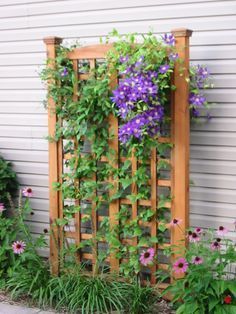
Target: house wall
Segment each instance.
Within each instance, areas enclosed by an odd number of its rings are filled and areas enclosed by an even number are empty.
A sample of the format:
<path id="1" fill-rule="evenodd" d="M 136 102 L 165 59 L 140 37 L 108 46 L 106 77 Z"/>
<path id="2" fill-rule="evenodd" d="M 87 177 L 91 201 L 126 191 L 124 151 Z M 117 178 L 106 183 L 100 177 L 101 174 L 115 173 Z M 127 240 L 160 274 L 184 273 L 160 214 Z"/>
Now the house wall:
<path id="1" fill-rule="evenodd" d="M 207 123 L 198 124 L 191 129 L 191 180 L 195 183 L 191 187 L 191 226 L 216 227 L 222 224 L 233 231 L 233 221 L 236 216 L 236 54 L 236 1 L 172 0 L 69 0 L 0 0 L 0 155 L 13 162 L 22 186 L 31 186 L 35 192 L 31 202 L 35 215 L 28 217 L 32 231 L 37 234 L 42 232 L 48 225 L 48 145 L 45 139 L 47 132 L 47 116 L 42 103 L 45 95 L 45 90 L 39 79 L 38 72 L 46 57 L 44 45 L 42 39 L 47 36 L 59 36 L 68 40 L 79 39 L 82 44 L 98 42 L 99 38 L 115 28 L 121 33 L 133 32 L 144 33 L 151 29 L 158 34 L 167 32 L 174 28 L 185 27 L 194 30 L 191 40 L 191 59 L 194 64 L 201 63 L 206 64 L 212 73 L 215 88 L 207 92 L 209 101 L 214 103 L 211 111 L 212 119 Z"/>

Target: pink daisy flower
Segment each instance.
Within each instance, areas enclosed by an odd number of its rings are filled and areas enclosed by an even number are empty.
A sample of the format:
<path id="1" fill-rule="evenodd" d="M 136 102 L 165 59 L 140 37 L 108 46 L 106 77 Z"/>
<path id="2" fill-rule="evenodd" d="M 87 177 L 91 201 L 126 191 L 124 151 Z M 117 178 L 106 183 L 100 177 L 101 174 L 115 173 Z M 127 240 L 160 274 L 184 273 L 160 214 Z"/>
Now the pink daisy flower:
<path id="1" fill-rule="evenodd" d="M 189 241 L 192 242 L 199 242 L 200 240 L 199 234 L 195 233 L 197 232 L 191 232 L 193 233 L 189 234 Z"/>
<path id="2" fill-rule="evenodd" d="M 22 254 L 24 251 L 26 246 L 25 242 L 21 241 L 15 241 L 12 245 L 13 252 L 16 254 Z"/>
<path id="3" fill-rule="evenodd" d="M 146 266 L 152 262 L 155 254 L 155 250 L 152 248 L 148 248 L 147 250 L 142 252 L 139 259 L 142 265 Z"/>
<path id="4" fill-rule="evenodd" d="M 0 213 L 4 211 L 5 210 L 7 209 L 5 208 L 3 203 L 0 203 Z"/>
<path id="5" fill-rule="evenodd" d="M 224 228 L 226 227 L 220 226 L 219 227 L 217 231 L 216 230 L 217 235 L 222 236 L 224 236 L 227 232 L 228 234 L 228 229 Z"/>
<path id="6" fill-rule="evenodd" d="M 23 189 L 22 192 L 23 196 L 28 197 L 32 197 L 33 193 L 32 189 L 29 187 L 27 187 Z"/>
<path id="7" fill-rule="evenodd" d="M 219 250 L 221 247 L 221 243 L 220 245 L 219 241 L 216 241 L 212 242 L 210 247 L 211 247 L 212 250 Z"/>
<path id="8" fill-rule="evenodd" d="M 179 258 L 173 265 L 174 272 L 177 273 L 185 273 L 187 271 L 188 267 L 188 263 L 185 258 Z"/>
<path id="9" fill-rule="evenodd" d="M 176 226 L 181 224 L 182 220 L 183 219 L 179 219 L 175 218 L 171 220 L 170 225 L 172 226 Z"/>
<path id="10" fill-rule="evenodd" d="M 198 234 L 202 234 L 203 230 L 202 228 L 198 227 L 196 227 L 194 231 Z"/>
<path id="11" fill-rule="evenodd" d="M 195 256 L 192 261 L 193 264 L 198 265 L 202 264 L 203 262 L 203 258 L 199 257 L 200 256 Z"/>

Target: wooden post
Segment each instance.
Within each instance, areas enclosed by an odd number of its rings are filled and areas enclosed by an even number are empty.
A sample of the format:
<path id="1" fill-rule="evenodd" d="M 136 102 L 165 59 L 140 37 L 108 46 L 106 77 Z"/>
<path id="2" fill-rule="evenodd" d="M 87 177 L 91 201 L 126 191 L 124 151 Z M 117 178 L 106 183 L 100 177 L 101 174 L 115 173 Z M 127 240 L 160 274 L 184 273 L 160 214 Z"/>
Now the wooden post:
<path id="1" fill-rule="evenodd" d="M 61 140 L 57 142 L 53 141 L 49 141 L 49 195 L 50 227 L 50 258 L 51 270 L 52 274 L 58 274 L 59 270 L 59 264 L 60 232 L 59 228 L 55 224 L 55 220 L 61 217 L 62 205 L 62 198 L 59 191 L 53 190 L 53 183 L 59 182 L 62 171 L 62 142 Z M 47 49 L 47 56 L 49 60 L 48 67 L 54 68 L 55 65 L 54 60 L 56 57 L 56 48 L 62 41 L 62 39 L 57 37 L 49 37 L 44 39 Z M 55 112 L 56 105 L 53 98 L 48 98 L 48 132 L 50 137 L 54 137 L 57 120 L 56 110 Z"/>
<path id="2" fill-rule="evenodd" d="M 176 63 L 174 71 L 173 83 L 177 87 L 173 94 L 172 101 L 172 123 L 171 127 L 172 131 L 171 135 L 174 146 L 172 150 L 172 193 L 173 197 L 172 208 L 172 219 L 176 218 L 182 220 L 180 227 L 181 229 L 177 226 L 171 229 L 171 245 L 179 245 L 182 243 L 183 247 L 187 245 L 187 240 L 184 233 L 189 226 L 189 139 L 190 129 L 189 106 L 189 84 L 187 79 L 189 78 L 189 38 L 193 31 L 186 29 L 174 29 L 172 32 L 176 41 L 176 48 L 180 58 L 184 63 Z M 178 254 L 173 254 L 173 261 L 177 258 Z"/>

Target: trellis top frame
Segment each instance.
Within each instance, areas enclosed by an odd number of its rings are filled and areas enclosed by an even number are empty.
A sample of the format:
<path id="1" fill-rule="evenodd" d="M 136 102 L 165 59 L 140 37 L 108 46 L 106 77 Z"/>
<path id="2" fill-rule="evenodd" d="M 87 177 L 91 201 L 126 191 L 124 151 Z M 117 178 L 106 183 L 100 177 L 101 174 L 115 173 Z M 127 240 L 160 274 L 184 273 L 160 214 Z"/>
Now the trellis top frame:
<path id="1" fill-rule="evenodd" d="M 188 97 L 189 99 L 189 86 L 187 78 L 189 77 L 189 39 L 193 31 L 183 28 L 179 28 L 171 31 L 175 38 L 175 46 L 180 58 L 184 61 L 181 66 L 184 70 L 181 76 L 179 75 L 180 65 L 176 63 L 173 76 L 173 83 L 176 87 L 176 90 L 172 92 L 171 99 L 171 109 L 172 113 L 171 126 L 171 137 L 170 142 L 174 145 L 171 155 L 171 189 L 173 197 L 171 207 L 171 214 L 172 218 L 182 219 L 182 230 L 186 230 L 189 226 L 189 137 L 190 129 L 189 106 Z M 60 227 L 56 227 L 55 220 L 63 216 L 62 192 L 54 190 L 52 186 L 54 182 L 60 182 L 60 175 L 62 172 L 62 141 L 57 142 L 49 142 L 49 204 L 51 230 L 50 243 L 50 260 L 52 273 L 56 274 L 59 270 L 59 249 L 62 245 L 63 237 L 63 232 Z M 71 60 L 84 59 L 95 59 L 104 58 L 109 49 L 111 49 L 112 44 L 101 44 L 77 48 L 67 54 Z M 47 47 L 47 57 L 52 60 L 56 58 L 56 47 L 62 43 L 62 38 L 56 37 L 48 37 L 43 40 Z M 48 120 L 49 136 L 53 136 L 55 132 L 55 126 L 57 121 L 57 117 L 54 109 L 56 105 L 51 97 L 48 101 L 49 108 L 48 113 Z M 185 247 L 188 242 L 179 228 L 171 228 L 171 245 L 178 245 L 182 242 Z M 116 81 L 113 81 L 111 85 L 115 88 Z M 176 259 L 175 254 L 171 258 Z M 50 67 L 54 66 L 52 61 Z"/>

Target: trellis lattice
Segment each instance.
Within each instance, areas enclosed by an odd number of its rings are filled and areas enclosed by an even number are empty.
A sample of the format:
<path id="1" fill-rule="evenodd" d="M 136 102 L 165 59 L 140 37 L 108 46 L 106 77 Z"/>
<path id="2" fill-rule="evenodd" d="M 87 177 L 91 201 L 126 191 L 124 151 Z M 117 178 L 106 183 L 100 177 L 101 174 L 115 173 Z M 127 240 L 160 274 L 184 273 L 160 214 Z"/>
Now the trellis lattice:
<path id="1" fill-rule="evenodd" d="M 63 163 L 72 156 L 63 152 L 63 140 L 49 143 L 49 175 L 50 197 L 50 222 L 51 226 L 50 247 L 50 259 L 53 273 L 59 273 L 59 256 L 65 239 L 71 239 L 78 247 L 82 241 L 95 238 L 97 229 L 99 225 L 106 215 L 109 216 L 111 225 L 119 223 L 116 218 L 122 204 L 130 206 L 132 220 L 137 217 L 140 207 L 149 208 L 156 211 L 156 215 L 148 222 L 139 222 L 140 226 L 147 229 L 150 236 L 157 236 L 158 230 L 158 207 L 159 201 L 158 192 L 159 188 L 167 188 L 171 193 L 172 199 L 163 206 L 170 210 L 171 218 L 177 218 L 182 219 L 182 230 L 188 229 L 189 203 L 188 205 L 189 193 L 189 120 L 188 87 L 187 81 L 189 66 L 189 39 L 192 31 L 184 29 L 172 30 L 176 40 L 176 48 L 180 56 L 185 62 L 180 66 L 185 68 L 182 76 L 178 75 L 180 65 L 176 64 L 173 76 L 173 84 L 177 87 L 171 96 L 171 117 L 170 136 L 159 138 L 158 142 L 172 143 L 171 155 L 164 161 L 170 164 L 170 178 L 161 178 L 157 172 L 157 165 L 160 158 L 155 148 L 151 153 L 149 165 L 149 172 L 150 198 L 136 201 L 132 203 L 129 199 L 124 197 L 111 201 L 107 212 L 102 214 L 95 210 L 96 205 L 92 199 L 90 205 L 92 209 L 91 222 L 93 226 L 92 233 L 88 233 L 81 220 L 87 215 L 81 211 L 74 214 L 72 226 L 68 228 L 56 226 L 55 221 L 59 218 L 63 218 L 64 203 L 61 191 L 55 191 L 52 187 L 53 182 L 61 182 L 64 169 Z M 68 57 L 73 63 L 76 80 L 87 80 L 90 73 L 80 73 L 80 62 L 86 60 L 91 71 L 99 60 L 104 59 L 112 44 L 102 44 L 74 49 L 68 53 Z M 112 162 L 115 168 L 128 159 L 120 154 L 118 135 L 118 120 L 111 114 L 108 119 L 110 130 L 115 135 L 109 142 L 109 147 L 113 149 L 116 155 Z M 155 244 L 155 252 L 161 252 L 164 248 L 181 243 L 186 246 L 186 240 L 179 228 L 171 228 L 169 232 L 169 238 L 164 244 Z M 56 104 L 50 97 L 48 114 L 49 128 L 49 135 L 54 136 L 56 124 L 59 119 L 54 111 Z M 88 260 L 94 268 L 100 243 L 96 243 L 93 251 L 85 252 L 81 250 L 77 255 L 78 261 Z M 45 38 L 48 57 L 53 60 L 56 56 L 56 48 L 63 40 L 56 37 Z M 155 273 L 157 269 L 167 270 L 168 262 L 159 260 L 157 264 L 149 268 L 150 281 L 155 284 Z M 118 271 L 121 261 L 112 254 L 106 259 L 111 271 Z M 138 170 L 139 161 L 133 156 L 129 158 L 131 162 L 131 176 Z M 119 78 L 114 75 L 111 80 L 110 88 L 115 89 Z M 123 241 L 136 246 L 138 242 L 138 237 L 130 239 L 123 239 Z M 74 84 L 74 101 L 78 100 L 78 84 Z M 137 193 L 138 187 L 133 183 L 131 187 L 133 194 Z M 100 162 L 111 162 L 104 155 Z M 75 180 L 74 184 L 79 187 L 80 182 Z M 110 178 L 111 182 L 116 185 L 114 178 Z M 96 181 L 96 172 L 92 179 Z M 79 200 L 74 200 L 77 205 Z M 78 143 L 74 142 L 75 148 Z M 110 194 L 114 193 L 111 189 Z M 98 190 L 93 192 L 97 194 Z M 173 259 L 177 257 L 173 255 Z"/>

